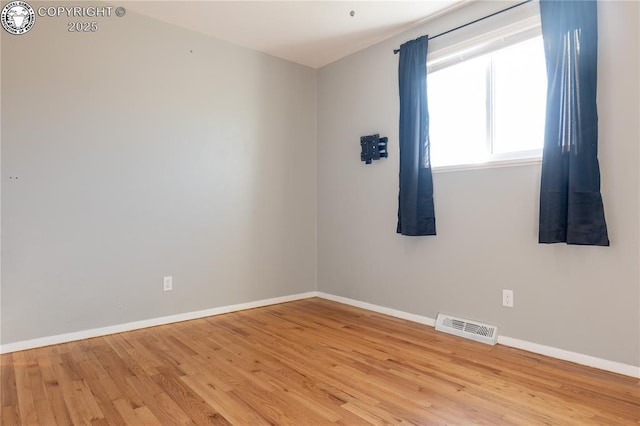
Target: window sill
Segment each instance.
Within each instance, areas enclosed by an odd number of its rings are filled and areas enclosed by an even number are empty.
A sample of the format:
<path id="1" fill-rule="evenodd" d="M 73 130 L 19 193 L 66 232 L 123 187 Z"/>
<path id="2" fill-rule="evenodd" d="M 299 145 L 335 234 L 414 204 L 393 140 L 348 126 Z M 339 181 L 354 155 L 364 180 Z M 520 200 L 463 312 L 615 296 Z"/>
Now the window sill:
<path id="1" fill-rule="evenodd" d="M 434 174 L 441 173 L 456 172 L 461 171 L 483 169 L 487 169 L 509 167 L 532 165 L 539 165 L 542 161 L 542 157 L 535 157 L 531 158 L 513 159 L 491 161 L 482 163 L 466 164 L 432 167 L 432 171 Z"/>

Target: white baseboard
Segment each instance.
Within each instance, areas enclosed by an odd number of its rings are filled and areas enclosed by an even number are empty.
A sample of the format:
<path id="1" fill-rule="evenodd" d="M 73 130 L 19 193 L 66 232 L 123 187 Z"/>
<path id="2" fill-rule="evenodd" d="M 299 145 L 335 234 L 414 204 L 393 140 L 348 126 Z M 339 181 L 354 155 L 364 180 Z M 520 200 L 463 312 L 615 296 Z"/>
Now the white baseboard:
<path id="1" fill-rule="evenodd" d="M 498 336 L 498 343 L 507 346 L 512 347 L 547 356 L 603 370 L 637 378 L 640 378 L 640 366 L 635 366 L 599 358 L 548 346 L 504 336 Z M 343 297 L 320 292 L 317 292 L 317 296 L 322 298 L 369 310 L 407 320 L 431 326 L 435 326 L 435 320 L 431 318 L 384 307 Z"/>
<path id="2" fill-rule="evenodd" d="M 351 299 L 339 296 L 337 296 L 321 292 L 317 292 L 317 297 L 326 299 L 372 311 L 407 320 L 431 326 L 435 326 L 435 319 L 427 317 L 393 309 Z"/>
<path id="3" fill-rule="evenodd" d="M 173 315 L 128 323 L 76 332 L 44 337 L 11 343 L 0 346 L 0 353 L 6 353 L 63 343 L 151 327 L 249 309 L 315 297 L 318 297 L 407 320 L 433 327 L 436 323 L 433 318 L 410 313 L 356 300 L 317 291 L 304 293 L 209 309 Z M 577 353 L 504 336 L 498 336 L 498 343 L 504 345 L 551 357 L 632 377 L 640 378 L 640 366 L 634 366 Z"/>
<path id="4" fill-rule="evenodd" d="M 520 349 L 558 359 L 572 362 L 591 367 L 632 377 L 640 378 L 640 366 L 634 366 L 578 353 L 557 348 L 517 339 L 505 336 L 498 336 L 498 343 L 503 345 Z"/>
<path id="5" fill-rule="evenodd" d="M 309 298 L 317 296 L 317 292 L 308 292 L 299 294 L 273 298 L 203 310 L 172 315 L 127 323 L 51 336 L 21 341 L 0 345 L 0 352 L 1 354 L 57 344 L 113 334 L 145 328 L 200 318 L 249 309 L 282 303 Z"/>

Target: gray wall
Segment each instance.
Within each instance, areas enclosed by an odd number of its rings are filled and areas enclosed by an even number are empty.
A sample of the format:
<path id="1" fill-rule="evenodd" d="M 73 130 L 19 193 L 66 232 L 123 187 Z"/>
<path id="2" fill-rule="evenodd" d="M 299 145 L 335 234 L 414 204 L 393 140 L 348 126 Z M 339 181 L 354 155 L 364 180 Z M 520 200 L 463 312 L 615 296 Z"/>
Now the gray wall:
<path id="1" fill-rule="evenodd" d="M 66 18 L 39 18 L 29 34 L 14 37 L 2 31 L 2 339 L 5 343 L 316 290 L 316 71 L 130 13 L 123 18 L 100 19 L 99 32 L 87 34 L 67 33 Z M 173 275 L 174 291 L 162 292 L 162 276 Z"/>
<path id="2" fill-rule="evenodd" d="M 608 2 L 599 2 L 600 41 L 599 68 L 600 159 L 602 172 L 602 190 L 612 246 L 608 248 L 537 244 L 537 230 L 540 165 L 436 173 L 434 177 L 437 237 L 404 237 L 396 234 L 398 155 L 397 141 L 398 127 L 397 57 L 391 51 L 407 40 L 426 33 L 435 34 L 503 6 L 495 2 L 480 3 L 348 57 L 318 71 L 318 290 L 433 318 L 441 311 L 500 325 L 502 335 L 637 366 L 640 362 L 639 139 L 639 4 L 635 2 Z M 378 132 L 389 137 L 390 158 L 365 166 L 359 159 L 359 136 Z M 515 308 L 504 308 L 501 304 L 501 289 L 514 289 Z M 478 24 L 474 31 L 508 18 L 504 16 Z M 430 46 L 435 49 L 446 43 L 445 36 Z M 454 35 L 464 39 L 464 31 Z"/>

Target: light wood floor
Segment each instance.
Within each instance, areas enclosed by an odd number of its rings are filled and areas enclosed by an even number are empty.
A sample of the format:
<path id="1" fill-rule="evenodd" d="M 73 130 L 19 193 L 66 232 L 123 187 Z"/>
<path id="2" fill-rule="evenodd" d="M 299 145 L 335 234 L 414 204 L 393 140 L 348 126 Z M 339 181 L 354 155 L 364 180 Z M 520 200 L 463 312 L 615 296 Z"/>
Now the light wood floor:
<path id="1" fill-rule="evenodd" d="M 433 328 L 320 299 L 310 299 L 60 345 L 2 355 L 2 425 L 105 424 L 198 424 L 230 424 L 245 425 L 272 424 L 312 425 L 321 424 L 424 424 L 619 425 L 640 424 L 640 386 L 637 379 L 608 373 L 498 345 L 493 347 L 436 332 Z"/>

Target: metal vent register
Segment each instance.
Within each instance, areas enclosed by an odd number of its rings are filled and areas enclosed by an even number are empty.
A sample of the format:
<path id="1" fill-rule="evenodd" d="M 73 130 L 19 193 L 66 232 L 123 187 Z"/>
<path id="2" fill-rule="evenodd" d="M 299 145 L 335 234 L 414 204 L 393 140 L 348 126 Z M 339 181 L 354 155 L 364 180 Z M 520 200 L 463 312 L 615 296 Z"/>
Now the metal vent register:
<path id="1" fill-rule="evenodd" d="M 436 319 L 435 330 L 455 335 L 488 344 L 493 345 L 497 344 L 497 326 L 482 323 L 439 313 Z"/>

